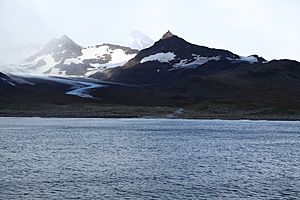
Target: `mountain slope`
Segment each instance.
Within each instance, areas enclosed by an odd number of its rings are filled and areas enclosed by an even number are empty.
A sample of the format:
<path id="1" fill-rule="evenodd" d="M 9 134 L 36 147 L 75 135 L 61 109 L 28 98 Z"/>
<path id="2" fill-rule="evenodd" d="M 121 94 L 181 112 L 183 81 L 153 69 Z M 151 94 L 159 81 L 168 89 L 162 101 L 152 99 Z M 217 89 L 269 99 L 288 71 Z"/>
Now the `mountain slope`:
<path id="1" fill-rule="evenodd" d="M 6 75 L 0 72 L 0 89 L 4 89 L 11 88 L 17 84 L 16 82 Z"/>
<path id="2" fill-rule="evenodd" d="M 97 73 L 91 77 L 102 79 L 107 79 L 113 81 L 144 84 L 151 84 L 153 83 L 158 84 L 167 82 L 180 78 L 181 74 L 186 72 L 186 70 L 199 70 L 201 65 L 202 73 L 214 73 L 231 68 L 241 63 L 249 63 L 247 64 L 261 63 L 265 61 L 264 59 L 257 56 L 242 57 L 226 50 L 209 48 L 192 44 L 177 36 L 168 31 L 160 40 L 154 43 L 154 45 L 146 49 L 141 50 L 134 58 L 130 60 L 123 66 L 108 70 L 103 73 Z M 206 66 L 210 65 L 209 68 Z"/>
<path id="3" fill-rule="evenodd" d="M 80 46 L 73 41 L 68 37 L 64 35 L 64 36 L 58 39 L 52 39 L 41 51 L 34 55 L 26 59 L 22 66 L 23 70 L 28 73 L 41 74 L 61 75 L 65 75 L 86 76 L 105 69 L 114 67 L 122 65 L 132 58 L 136 55 L 138 51 L 130 48 L 111 44 L 105 44 L 93 46 L 85 48 Z"/>
<path id="4" fill-rule="evenodd" d="M 120 45 L 129 47 L 135 49 L 141 50 L 149 47 L 153 45 L 154 41 L 146 35 L 140 32 L 135 30 L 136 31 L 133 31 L 128 34 L 117 36 L 112 40 L 114 44 L 118 44 Z"/>
<path id="5" fill-rule="evenodd" d="M 103 80 L 116 81 L 125 83 L 138 84 L 170 95 L 168 100 L 176 102 L 179 99 L 188 104 L 195 104 L 205 101 L 213 102 L 218 101 L 237 104 L 252 105 L 256 105 L 292 107 L 298 108 L 300 99 L 300 63 L 296 61 L 286 60 L 275 60 L 268 62 L 264 59 L 256 55 L 245 57 L 239 56 L 229 51 L 200 46 L 189 43 L 168 31 L 164 36 L 151 47 L 140 51 L 137 56 L 121 67 L 107 70 L 102 73 L 94 74 L 92 77 Z"/>
<path id="6" fill-rule="evenodd" d="M 186 74 L 185 78 L 179 80 L 173 83 L 164 89 L 170 92 L 193 99 L 197 102 L 204 101 L 218 101 L 248 106 L 253 105 L 296 108 L 300 108 L 299 102 L 300 100 L 300 63 L 295 61 L 287 60 L 275 60 L 267 63 L 247 64 L 241 64 L 236 67 L 213 74 L 205 75 L 196 72 Z"/>
<path id="7" fill-rule="evenodd" d="M 100 72 L 93 74 L 92 78 L 40 76 L 34 77 L 16 76 L 0 74 L 0 99 L 1 105 L 11 104 L 12 110 L 18 105 L 28 104 L 28 109 L 32 109 L 32 105 L 39 104 L 61 105 L 81 103 L 94 103 L 101 105 L 125 105 L 134 106 L 168 107 L 190 109 L 191 116 L 198 117 L 212 116 L 216 118 L 226 118 L 230 116 L 235 119 L 248 118 L 244 113 L 248 113 L 254 119 L 271 119 L 265 116 L 278 116 L 282 113 L 289 118 L 294 112 L 299 120 L 300 106 L 300 63 L 292 60 L 276 60 L 268 61 L 256 55 L 246 57 L 242 57 L 226 50 L 209 48 L 192 44 L 168 32 L 152 46 L 139 52 L 128 48 L 115 45 L 106 44 L 92 47 L 84 48 L 74 56 L 61 56 L 62 50 L 52 54 L 61 59 L 60 64 L 53 67 L 49 73 L 56 68 L 68 74 L 87 74 L 90 67 L 96 64 Z M 114 63 L 121 63 L 123 58 L 130 60 L 125 65 L 115 67 Z M 57 51 L 50 48 L 51 52 L 46 51 L 32 58 L 33 61 L 46 53 Z M 78 49 L 76 45 L 72 44 L 69 50 Z M 131 60 L 128 56 L 138 53 Z M 55 47 L 62 44 L 56 42 Z M 81 65 L 82 71 L 78 70 Z"/>

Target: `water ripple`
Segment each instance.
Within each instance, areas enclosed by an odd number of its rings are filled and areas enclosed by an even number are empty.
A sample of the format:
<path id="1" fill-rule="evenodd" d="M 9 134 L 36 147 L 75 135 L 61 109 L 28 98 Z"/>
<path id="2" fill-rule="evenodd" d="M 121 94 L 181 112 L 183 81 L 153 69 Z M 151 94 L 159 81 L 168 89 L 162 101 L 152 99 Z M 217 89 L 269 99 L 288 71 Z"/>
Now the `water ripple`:
<path id="1" fill-rule="evenodd" d="M 50 119 L 28 118 L 0 118 L 0 199 L 300 199 L 300 122 L 235 121 L 209 120 L 164 120 L 142 119 Z"/>

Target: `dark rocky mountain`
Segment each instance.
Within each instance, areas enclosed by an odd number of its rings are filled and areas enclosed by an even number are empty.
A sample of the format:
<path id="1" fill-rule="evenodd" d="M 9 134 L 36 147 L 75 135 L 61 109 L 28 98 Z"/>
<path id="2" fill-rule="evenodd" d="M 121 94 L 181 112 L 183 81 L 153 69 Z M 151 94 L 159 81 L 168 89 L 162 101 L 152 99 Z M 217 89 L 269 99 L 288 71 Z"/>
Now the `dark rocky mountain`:
<path id="1" fill-rule="evenodd" d="M 155 88 L 155 90 L 170 94 L 172 97 L 167 98 L 175 100 L 181 99 L 184 102 L 188 102 L 193 104 L 205 101 L 217 101 L 237 104 L 278 106 L 299 108 L 300 94 L 300 62 L 289 60 L 275 60 L 268 62 L 263 58 L 256 55 L 245 57 L 239 56 L 229 51 L 200 46 L 189 43 L 168 31 L 164 36 L 151 47 L 140 51 L 137 56 L 121 67 L 108 70 L 103 73 L 96 73 L 91 77 L 104 80 L 135 84 Z"/>
<path id="2" fill-rule="evenodd" d="M 24 72 L 31 73 L 40 74 L 61 75 L 65 75 L 86 76 L 105 69 L 111 68 L 125 64 L 128 60 L 134 57 L 139 51 L 130 48 L 117 45 L 109 44 L 105 44 L 87 47 L 87 48 L 82 47 L 65 35 L 58 39 L 52 39 L 41 51 L 25 60 L 21 67 Z"/>
<path id="3" fill-rule="evenodd" d="M 226 50 L 209 48 L 192 44 L 177 36 L 168 31 L 163 37 L 152 46 L 139 52 L 136 56 L 123 66 L 119 67 L 92 75 L 92 77 L 100 79 L 105 79 L 113 81 L 142 84 L 156 84 L 165 83 L 180 78 L 181 74 L 185 74 L 189 71 L 205 74 L 216 73 L 216 72 L 228 69 L 243 63 L 249 64 L 260 63 L 264 62 L 266 60 L 255 55 L 247 57 L 242 57 Z"/>

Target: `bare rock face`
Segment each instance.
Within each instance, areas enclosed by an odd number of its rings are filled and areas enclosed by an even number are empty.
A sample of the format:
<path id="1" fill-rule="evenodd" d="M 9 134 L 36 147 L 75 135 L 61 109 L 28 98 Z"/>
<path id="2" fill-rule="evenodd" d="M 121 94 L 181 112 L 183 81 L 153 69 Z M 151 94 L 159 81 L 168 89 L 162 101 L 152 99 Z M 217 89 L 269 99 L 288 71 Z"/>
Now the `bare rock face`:
<path id="1" fill-rule="evenodd" d="M 163 35 L 162 39 L 165 39 L 173 37 L 174 36 L 169 30 Z"/>

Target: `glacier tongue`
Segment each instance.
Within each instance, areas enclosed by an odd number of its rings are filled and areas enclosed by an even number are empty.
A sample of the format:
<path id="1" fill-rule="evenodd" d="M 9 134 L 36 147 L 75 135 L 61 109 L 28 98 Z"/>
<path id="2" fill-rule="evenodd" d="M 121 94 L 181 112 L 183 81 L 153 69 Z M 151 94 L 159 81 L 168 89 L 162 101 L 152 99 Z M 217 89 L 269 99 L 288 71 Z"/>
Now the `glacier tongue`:
<path id="1" fill-rule="evenodd" d="M 89 94 L 89 92 L 91 89 L 100 88 L 104 88 L 109 86 L 107 85 L 92 82 L 77 80 L 76 78 L 68 77 L 59 77 L 43 75 L 30 75 L 27 77 L 36 77 L 42 79 L 59 83 L 70 86 L 69 91 L 68 91 L 64 94 L 76 96 L 83 98 L 87 98 L 96 99 L 95 97 Z"/>
<path id="2" fill-rule="evenodd" d="M 89 94 L 89 90 L 97 88 L 101 88 L 108 87 L 105 85 L 92 83 L 86 82 L 76 82 L 80 84 L 78 84 L 71 88 L 72 90 L 65 93 L 69 95 L 79 96 L 77 97 L 87 98 L 96 99 L 95 97 Z"/>

